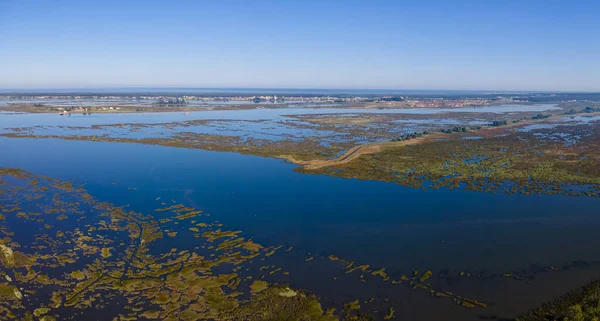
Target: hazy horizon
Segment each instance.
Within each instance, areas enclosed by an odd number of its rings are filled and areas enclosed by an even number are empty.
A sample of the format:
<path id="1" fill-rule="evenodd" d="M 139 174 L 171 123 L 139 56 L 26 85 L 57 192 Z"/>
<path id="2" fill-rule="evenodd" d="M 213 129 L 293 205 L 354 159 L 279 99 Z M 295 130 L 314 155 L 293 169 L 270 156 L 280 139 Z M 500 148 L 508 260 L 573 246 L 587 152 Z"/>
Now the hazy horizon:
<path id="1" fill-rule="evenodd" d="M 317 91 L 347 91 L 392 92 L 455 92 L 462 93 L 466 92 L 475 93 L 600 93 L 600 89 L 596 90 L 545 90 L 523 89 L 456 89 L 434 88 L 429 89 L 419 88 L 412 89 L 398 88 L 380 88 L 358 87 L 353 88 L 343 87 L 207 87 L 185 86 L 105 86 L 83 87 L 66 87 L 0 87 L 0 93 L 20 92 L 41 92 L 45 91 L 52 92 L 96 92 L 136 90 L 233 90 L 237 90 L 241 91 L 248 90 L 254 91 L 259 90 L 275 90 L 279 91 L 283 90 L 306 91 L 314 90 Z"/>

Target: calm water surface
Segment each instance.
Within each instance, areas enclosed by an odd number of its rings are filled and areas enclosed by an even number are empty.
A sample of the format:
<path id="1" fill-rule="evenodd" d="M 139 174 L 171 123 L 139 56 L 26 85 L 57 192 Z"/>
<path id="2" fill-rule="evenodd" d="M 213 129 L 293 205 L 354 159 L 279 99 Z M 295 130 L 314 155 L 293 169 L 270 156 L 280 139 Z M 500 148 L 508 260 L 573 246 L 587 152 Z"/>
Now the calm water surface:
<path id="1" fill-rule="evenodd" d="M 383 182 L 365 181 L 301 174 L 293 171 L 294 166 L 279 160 L 237 154 L 141 145 L 56 140 L 52 139 L 17 139 L 1 138 L 2 153 L 0 167 L 14 167 L 86 185 L 93 195 L 121 205 L 130 204 L 140 211 L 153 211 L 155 204 L 147 201 L 156 197 L 171 198 L 207 210 L 232 228 L 241 229 L 249 236 L 267 244 L 285 244 L 316 253 L 333 254 L 361 262 L 405 273 L 414 269 L 483 269 L 499 273 L 538 264 L 560 265 L 575 260 L 595 260 L 600 241 L 596 236 L 600 223 L 600 199 L 585 197 L 494 194 L 459 190 L 425 190 L 409 188 Z"/>
<path id="2" fill-rule="evenodd" d="M 452 113 L 512 113 L 529 111 L 533 112 L 560 109 L 553 104 L 539 104 L 537 105 L 508 105 L 462 108 L 423 108 L 389 109 L 341 108 L 288 108 L 266 109 L 200 111 L 187 114 L 180 112 L 172 113 L 92 114 L 92 116 L 77 114 L 67 117 L 49 114 L 13 114 L 0 116 L 0 128 L 58 125 L 73 126 L 86 126 L 107 124 L 136 123 L 152 124 L 192 120 L 281 120 L 291 115 L 364 113 L 369 114 L 416 114 L 420 115 L 427 114 Z"/>
<path id="3" fill-rule="evenodd" d="M 421 190 L 378 181 L 367 181 L 301 174 L 293 171 L 296 166 L 280 160 L 230 153 L 146 145 L 21 138 L 0 138 L 0 167 L 14 167 L 84 185 L 94 197 L 121 205 L 130 205 L 136 211 L 152 213 L 158 205 L 156 199 L 172 200 L 205 210 L 229 228 L 242 230 L 244 235 L 266 245 L 292 246 L 308 256 L 332 254 L 377 268 L 385 268 L 393 278 L 416 270 L 449 271 L 480 270 L 498 274 L 538 266 L 563 266 L 574 261 L 597 261 L 600 240 L 597 236 L 600 225 L 600 198 L 585 197 L 493 194 L 454 189 Z M 598 271 L 576 271 L 542 275 L 533 285 L 511 280 L 464 282 L 443 285 L 449 290 L 495 303 L 483 312 L 459 307 L 448 300 L 433 300 L 425 292 L 406 289 L 401 303 L 410 307 L 397 309 L 398 320 L 479 320 L 482 313 L 512 317 L 546 300 L 585 283 Z M 246 111 L 157 114 L 73 116 L 69 119 L 51 115 L 0 115 L 0 128 L 45 125 L 85 126 L 123 122 L 153 123 L 195 119 L 271 119 L 285 116 L 285 110 L 250 110 Z M 316 270 L 287 266 L 287 270 L 304 278 L 291 285 L 311 289 L 324 298 L 337 298 L 351 291 L 342 286 L 334 288 L 319 278 Z M 359 290 L 367 296 L 374 296 L 383 291 L 398 295 L 399 288 L 382 288 L 374 283 Z M 193 246 L 194 239 L 190 239 L 186 245 Z M 315 113 L 323 113 L 323 109 L 315 109 Z"/>

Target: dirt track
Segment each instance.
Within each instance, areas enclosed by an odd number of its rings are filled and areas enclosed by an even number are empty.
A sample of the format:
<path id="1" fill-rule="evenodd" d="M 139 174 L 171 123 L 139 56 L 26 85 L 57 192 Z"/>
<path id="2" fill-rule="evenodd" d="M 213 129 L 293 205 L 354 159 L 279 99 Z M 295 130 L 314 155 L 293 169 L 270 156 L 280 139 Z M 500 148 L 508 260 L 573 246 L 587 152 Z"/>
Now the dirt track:
<path id="1" fill-rule="evenodd" d="M 337 158 L 332 160 L 315 160 L 303 161 L 295 159 L 292 155 L 281 155 L 280 158 L 284 158 L 293 163 L 301 165 L 306 169 L 317 169 L 347 163 L 361 156 L 361 155 L 378 153 L 388 148 L 395 148 L 404 146 L 420 144 L 435 139 L 439 135 L 430 135 L 426 137 L 422 137 L 404 141 L 390 142 L 383 142 L 361 145 L 353 147 Z"/>
<path id="2" fill-rule="evenodd" d="M 350 149 L 338 158 L 331 160 L 312 160 L 306 161 L 296 160 L 292 155 L 280 155 L 279 157 L 287 160 L 295 164 L 298 164 L 309 170 L 332 166 L 347 163 L 363 155 L 377 153 L 389 148 L 396 148 L 411 145 L 415 145 L 430 142 L 442 137 L 446 139 L 459 138 L 462 136 L 435 133 L 431 135 L 403 141 L 391 142 L 393 141 L 375 143 L 356 146 Z M 528 120 L 496 127 L 490 126 L 486 126 L 476 131 L 471 131 L 470 134 L 475 135 L 479 135 L 486 137 L 493 132 L 501 130 L 508 130 L 536 123 L 541 123 L 553 120 L 561 120 L 566 115 L 555 115 L 548 118 L 538 119 L 530 119 Z M 578 113 L 569 116 L 595 116 L 600 115 L 600 113 Z"/>

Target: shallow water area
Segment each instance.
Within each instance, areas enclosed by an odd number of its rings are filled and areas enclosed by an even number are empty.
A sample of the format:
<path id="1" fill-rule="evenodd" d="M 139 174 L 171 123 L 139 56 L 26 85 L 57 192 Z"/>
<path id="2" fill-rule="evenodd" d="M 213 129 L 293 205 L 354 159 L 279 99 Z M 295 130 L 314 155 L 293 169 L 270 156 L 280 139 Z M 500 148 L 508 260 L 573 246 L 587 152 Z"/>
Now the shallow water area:
<path id="1" fill-rule="evenodd" d="M 550 110 L 556 108 L 552 105 L 503 105 L 476 108 L 430 109 L 416 108 L 408 109 L 326 108 L 288 108 L 236 110 L 215 110 L 186 113 L 180 112 L 174 113 L 72 114 L 61 116 L 50 114 L 13 114 L 0 117 L 0 134 L 26 136 L 74 137 L 79 139 L 98 140 L 124 139 L 131 140 L 161 140 L 165 142 L 174 139 L 185 145 L 187 141 L 201 142 L 207 138 L 219 145 L 219 149 L 234 150 L 248 145 L 257 148 L 269 143 L 284 142 L 288 147 L 272 146 L 268 153 L 275 154 L 286 154 L 290 152 L 289 143 L 304 143 L 312 146 L 305 151 L 313 151 L 313 157 L 330 157 L 355 145 L 379 142 L 414 133 L 438 131 L 452 125 L 481 125 L 487 122 L 472 116 L 482 112 L 491 115 L 498 112 L 510 114 L 517 108 L 522 111 L 541 110 Z M 343 121 L 329 124 L 307 121 L 311 114 L 317 119 L 329 115 L 334 118 L 375 116 L 377 121 L 357 124 Z M 431 115 L 443 112 L 444 117 L 440 119 L 385 119 L 386 115 L 403 117 Z M 224 143 L 221 137 L 227 137 L 228 142 Z M 205 143 L 196 143 L 201 147 L 206 147 Z M 215 149 L 214 145 L 206 149 Z M 463 115 L 470 115 L 466 120 Z"/>
<path id="2" fill-rule="evenodd" d="M 596 275 L 598 238 L 600 198 L 595 197 L 556 195 L 486 193 L 467 190 L 463 184 L 455 188 L 426 189 L 412 188 L 390 183 L 302 174 L 294 171 L 296 166 L 280 160 L 232 153 L 136 144 L 21 138 L 0 138 L 3 154 L 0 160 L 0 167 L 19 168 L 83 185 L 94 197 L 144 213 L 153 213 L 161 202 L 173 202 L 204 210 L 229 229 L 242 231 L 242 235 L 262 244 L 295 249 L 287 254 L 276 254 L 271 258 L 292 276 L 267 275 L 269 281 L 283 280 L 295 287 L 313 290 L 327 302 L 350 300 L 357 295 L 389 297 L 396 304 L 398 317 L 408 320 L 444 320 L 440 315 L 452 315 L 461 320 L 476 320 L 487 313 L 512 317 L 549 298 L 551 291 L 544 290 L 544 282 L 556 282 L 555 293 L 579 286 L 585 277 Z M 379 271 L 383 268 L 390 279 L 396 281 L 417 271 L 432 271 L 431 283 L 436 287 L 491 304 L 488 308 L 467 309 L 443 298 L 437 298 L 409 287 L 395 288 L 374 278 L 369 272 L 364 280 L 359 271 L 331 275 L 331 256 L 355 262 L 355 266 L 370 265 L 369 271 Z M 291 132 L 285 123 L 288 119 L 263 120 L 259 118 L 227 121 L 222 118 L 208 119 L 208 127 L 216 133 L 311 137 L 322 133 L 304 125 Z M 80 126 L 50 124 L 33 129 L 38 133 L 96 135 L 91 123 L 118 119 L 119 114 L 64 117 L 53 115 L 26 115 L 35 118 L 54 121 L 82 120 Z M 119 125 L 102 129 L 113 136 L 138 137 L 199 129 L 193 126 L 145 124 L 161 114 L 122 115 L 137 120 L 145 119 L 135 131 L 123 131 Z M 527 300 L 516 302 L 508 296 L 512 290 L 526 296 Z M 481 156 L 463 160 L 468 164 L 476 164 L 485 158 Z M 383 312 L 392 303 L 372 303 Z M 578 280 L 566 278 L 573 271 L 582 271 Z M 7 124 L 6 119 L 22 115 L 0 115 L 0 120 Z M 163 116 L 178 118 L 187 116 L 177 113 Z M 463 136 L 468 140 L 480 140 L 481 136 Z M 339 278 L 339 285 L 330 284 L 332 277 Z M 429 307 L 439 307 L 436 317 Z M 192 238 L 185 241 L 190 247 L 196 241 Z M 189 227 L 182 222 L 180 228 Z"/>
<path id="3" fill-rule="evenodd" d="M 7 152 L 0 162 L 1 167 L 18 167 L 41 174 L 86 184 L 90 190 L 109 195 L 111 201 L 125 204 L 132 196 L 113 194 L 110 183 L 116 182 L 118 186 L 136 187 L 142 199 L 167 194 L 192 202 L 261 240 L 303 247 L 315 251 L 326 252 L 402 271 L 418 268 L 485 269 L 501 271 L 526 267 L 532 264 L 556 264 L 574 260 L 593 260 L 594 254 L 579 246 L 568 251 L 555 252 L 550 244 L 566 242 L 575 243 L 573 238 L 585 239 L 590 248 L 600 245 L 590 234 L 599 222 L 595 214 L 600 201 L 596 198 L 559 196 L 513 195 L 482 193 L 460 190 L 419 190 L 381 182 L 352 180 L 299 174 L 292 171 L 294 166 L 279 160 L 225 153 L 125 144 L 2 138 L 0 142 Z M 577 215 L 569 214 L 573 205 L 579 209 Z M 506 240 L 502 235 L 510 231 L 512 237 Z M 464 252 L 475 243 L 480 246 Z M 65 158 L 73 165 L 64 166 Z M 487 249 L 499 247 L 492 253 Z M 530 250 L 538 244 L 540 249 Z"/>
<path id="4" fill-rule="evenodd" d="M 538 105 L 507 105 L 463 108 L 448 108 L 444 109 L 434 108 L 380 109 L 352 108 L 286 108 L 264 109 L 234 110 L 218 110 L 184 113 L 180 112 L 174 113 L 130 113 L 95 114 L 89 115 L 73 114 L 69 116 L 57 116 L 51 117 L 47 114 L 31 114 L 11 115 L 12 118 L 0 117 L 0 128 L 25 127 L 40 125 L 63 125 L 67 123 L 73 126 L 85 126 L 109 124 L 132 124 L 139 123 L 148 124 L 195 120 L 280 120 L 285 116 L 295 115 L 360 113 L 367 114 L 415 114 L 419 115 L 445 113 L 502 113 L 555 110 L 559 108 L 551 104 L 540 104 Z"/>

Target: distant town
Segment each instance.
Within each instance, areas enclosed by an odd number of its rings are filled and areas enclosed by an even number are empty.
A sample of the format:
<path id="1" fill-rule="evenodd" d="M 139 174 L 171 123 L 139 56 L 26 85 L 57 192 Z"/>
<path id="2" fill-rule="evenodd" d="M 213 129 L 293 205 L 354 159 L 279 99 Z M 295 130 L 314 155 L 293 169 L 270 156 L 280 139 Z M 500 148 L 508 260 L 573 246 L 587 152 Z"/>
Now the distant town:
<path id="1" fill-rule="evenodd" d="M 500 94 L 488 93 L 472 94 L 450 93 L 434 95 L 430 94 L 409 94 L 405 95 L 395 94 L 307 94 L 263 94 L 255 95 L 230 93 L 213 95 L 209 94 L 171 93 L 133 93 L 54 93 L 50 94 L 38 93 L 8 93 L 0 94 L 0 110 L 9 111 L 44 112 L 133 112 L 174 110 L 233 109 L 296 107 L 332 107 L 393 108 L 451 108 L 470 107 L 509 104 L 552 103 L 600 101 L 600 94 L 594 93 L 536 93 Z"/>

